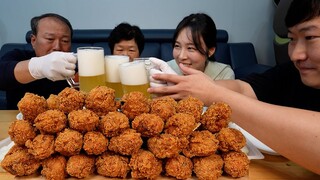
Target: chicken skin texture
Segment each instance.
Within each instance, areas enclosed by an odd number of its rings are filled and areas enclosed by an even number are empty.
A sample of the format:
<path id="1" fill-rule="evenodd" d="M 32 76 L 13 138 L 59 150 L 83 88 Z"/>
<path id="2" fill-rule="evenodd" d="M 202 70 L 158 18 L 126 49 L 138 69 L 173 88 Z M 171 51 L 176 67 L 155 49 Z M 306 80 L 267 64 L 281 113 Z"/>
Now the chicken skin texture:
<path id="1" fill-rule="evenodd" d="M 49 157 L 55 152 L 54 147 L 54 137 L 53 135 L 49 135 L 39 134 L 32 140 L 28 140 L 25 144 L 25 145 L 28 149 L 28 153 L 32 154 L 36 159 L 41 160 L 42 160 Z"/>
<path id="2" fill-rule="evenodd" d="M 81 149 L 82 149 L 83 143 L 83 136 L 80 132 L 70 129 L 66 129 L 62 132 L 58 133 L 57 137 L 55 141 L 55 151 L 56 151 L 65 156 L 71 156 L 79 154 Z"/>
<path id="3" fill-rule="evenodd" d="M 108 146 L 109 141 L 108 140 L 101 132 L 95 131 L 89 131 L 91 132 L 87 132 L 84 136 L 84 139 L 83 148 L 88 155 L 99 155 L 106 151 Z"/>
<path id="4" fill-rule="evenodd" d="M 206 129 L 213 133 L 219 132 L 222 128 L 226 128 L 228 125 L 231 119 L 231 115 L 232 111 L 230 106 L 226 104 L 221 102 L 216 102 L 218 103 L 214 103 L 208 107 L 208 108 L 203 114 L 201 117 L 201 120 L 202 128 Z"/>
<path id="5" fill-rule="evenodd" d="M 1 167 L 8 172 L 13 175 L 20 176 L 25 176 L 30 175 L 34 173 L 39 169 L 40 165 L 40 161 L 35 159 L 34 156 L 29 153 L 27 148 L 23 146 L 14 145 L 5 156 L 1 163 Z"/>
<path id="6" fill-rule="evenodd" d="M 44 134 L 55 134 L 62 131 L 67 125 L 67 117 L 62 111 L 56 110 L 48 110 L 40 114 L 35 118 L 34 123 L 35 127 L 40 130 L 41 133 Z"/>
<path id="7" fill-rule="evenodd" d="M 142 137 L 152 137 L 158 135 L 163 131 L 164 125 L 164 121 L 158 116 L 154 114 L 144 113 L 135 117 L 135 118 L 132 122 L 132 128 L 134 129 L 141 134 Z"/>
<path id="8" fill-rule="evenodd" d="M 67 161 L 65 157 L 60 155 L 57 155 L 50 157 L 42 161 L 42 167 L 41 174 L 48 180 L 64 180 L 67 176 L 66 167 Z"/>
<path id="9" fill-rule="evenodd" d="M 136 92 L 131 92 L 123 95 L 123 96 L 120 101 L 121 105 L 121 111 L 130 119 L 128 120 L 132 120 L 137 116 L 143 113 L 149 113 L 150 111 L 150 101 L 142 92 L 134 91 Z"/>
<path id="10" fill-rule="evenodd" d="M 151 179 L 155 179 L 161 174 L 162 170 L 162 161 L 158 159 L 149 151 L 140 149 L 138 152 L 133 154 L 130 160 L 129 165 L 132 171 L 131 170 L 131 174 L 132 178 L 139 179 L 146 179 L 144 178 Z"/>
<path id="11" fill-rule="evenodd" d="M 120 135 L 123 131 L 130 128 L 129 120 L 127 116 L 122 113 L 118 112 L 109 112 L 106 116 L 102 116 L 99 126 L 100 131 L 107 137 L 112 137 Z"/>
<path id="12" fill-rule="evenodd" d="M 126 178 L 130 170 L 129 163 L 129 158 L 127 157 L 112 153 L 108 152 L 106 152 L 104 153 L 98 157 L 97 157 L 95 165 L 96 165 L 97 171 L 98 174 L 106 177 L 119 178 Z"/>
<path id="13" fill-rule="evenodd" d="M 86 109 L 92 110 L 94 112 L 99 116 L 103 116 L 109 113 L 110 112 L 116 111 L 119 107 L 119 104 L 116 102 L 115 97 L 115 90 L 105 86 L 98 86 L 90 90 L 90 91 L 87 95 L 85 101 L 85 105 Z"/>
<path id="14" fill-rule="evenodd" d="M 94 173 L 95 169 L 95 160 L 94 156 L 90 156 L 82 154 L 78 154 L 80 155 L 75 155 L 70 157 L 67 162 L 66 169 L 67 172 L 70 176 L 78 178 L 85 178 Z"/>
<path id="15" fill-rule="evenodd" d="M 36 138 L 36 131 L 35 129 L 29 121 L 23 120 L 16 120 L 12 122 L 9 127 L 8 133 L 12 141 L 16 143 L 14 144 L 20 145 L 24 145 L 27 140 L 32 140 L 35 136 Z"/>
<path id="16" fill-rule="evenodd" d="M 59 110 L 67 114 L 74 110 L 78 110 L 83 109 L 85 102 L 86 95 L 84 92 L 76 90 L 76 89 L 68 87 L 67 87 L 61 91 L 57 96 L 58 96 Z"/>
<path id="17" fill-rule="evenodd" d="M 199 122 L 202 114 L 203 110 L 204 103 L 198 99 L 190 96 L 186 98 L 179 101 L 178 102 L 177 107 L 176 109 L 177 113 L 186 113 L 191 115 L 195 117 L 196 122 Z"/>
<path id="18" fill-rule="evenodd" d="M 165 163 L 165 167 L 166 175 L 174 177 L 177 179 L 187 179 L 192 177 L 193 165 L 192 160 L 182 155 L 178 155 L 178 156 L 171 158 L 167 159 Z"/>
<path id="19" fill-rule="evenodd" d="M 23 115 L 23 119 L 28 121 L 31 123 L 33 123 L 35 118 L 41 113 L 46 111 L 48 108 L 46 100 L 43 96 L 41 96 L 31 93 L 25 93 L 25 94 L 18 103 L 17 105 L 19 110 Z"/>
<path id="20" fill-rule="evenodd" d="M 85 133 L 89 131 L 95 131 L 99 124 L 99 116 L 92 111 L 87 109 L 80 109 L 82 110 L 77 110 L 71 111 L 68 115 L 68 123 L 70 128 L 80 132 L 83 133 Z"/>
<path id="21" fill-rule="evenodd" d="M 152 99 L 150 105 L 150 109 L 151 107 L 150 113 L 155 114 L 162 118 L 165 122 L 169 117 L 177 113 L 176 112 L 177 103 L 173 98 L 166 96 L 155 99 Z"/>

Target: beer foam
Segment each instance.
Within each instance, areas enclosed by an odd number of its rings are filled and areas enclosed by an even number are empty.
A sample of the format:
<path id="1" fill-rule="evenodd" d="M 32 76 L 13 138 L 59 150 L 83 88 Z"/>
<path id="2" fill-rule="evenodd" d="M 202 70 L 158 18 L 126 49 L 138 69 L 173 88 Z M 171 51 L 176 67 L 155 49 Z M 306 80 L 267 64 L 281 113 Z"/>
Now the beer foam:
<path id="1" fill-rule="evenodd" d="M 124 63 L 119 66 L 119 71 L 120 75 L 121 83 L 125 85 L 138 85 L 147 84 L 148 82 L 148 78 L 144 63 L 144 61 L 134 61 L 132 62 Z"/>
<path id="2" fill-rule="evenodd" d="M 105 64 L 106 76 L 106 80 L 107 82 L 111 82 L 115 83 L 116 82 L 120 82 L 119 68 L 119 64 L 126 63 L 124 62 L 129 62 L 129 57 L 127 56 L 115 55 L 111 55 L 109 56 L 105 56 Z"/>
<path id="3" fill-rule="evenodd" d="M 93 48 L 88 47 L 88 49 L 78 49 L 77 53 L 78 61 L 79 72 L 79 76 L 94 76 L 98 75 L 105 74 L 104 55 L 104 51 L 103 49 Z"/>

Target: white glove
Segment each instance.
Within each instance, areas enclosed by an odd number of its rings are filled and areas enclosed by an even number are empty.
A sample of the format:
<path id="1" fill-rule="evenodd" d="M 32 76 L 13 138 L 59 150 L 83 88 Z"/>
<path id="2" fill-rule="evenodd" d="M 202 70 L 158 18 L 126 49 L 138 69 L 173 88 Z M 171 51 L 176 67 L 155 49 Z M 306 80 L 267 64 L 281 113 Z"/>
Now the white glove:
<path id="1" fill-rule="evenodd" d="M 174 85 L 173 83 L 169 82 L 162 81 L 156 80 L 153 78 L 152 77 L 153 74 L 161 73 L 170 74 L 177 74 L 166 62 L 162 60 L 157 58 L 152 57 L 148 59 L 152 62 L 153 67 L 149 72 L 150 76 L 149 81 L 150 79 L 150 86 L 152 87 L 156 87 L 169 86 Z"/>
<path id="2" fill-rule="evenodd" d="M 62 80 L 63 80 L 67 77 L 71 77 L 75 74 L 76 62 L 77 60 L 73 53 L 61 52 L 56 51 L 41 57 L 34 57 L 30 59 L 28 67 L 29 69 L 30 74 L 36 79 L 48 78 L 49 79 L 53 81 Z"/>

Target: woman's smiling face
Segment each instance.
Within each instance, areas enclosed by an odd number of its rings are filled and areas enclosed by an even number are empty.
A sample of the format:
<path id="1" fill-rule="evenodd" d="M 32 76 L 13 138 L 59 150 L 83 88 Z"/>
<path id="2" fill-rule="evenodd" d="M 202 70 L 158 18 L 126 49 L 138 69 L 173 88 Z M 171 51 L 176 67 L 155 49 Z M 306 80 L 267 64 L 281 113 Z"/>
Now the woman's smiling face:
<path id="1" fill-rule="evenodd" d="M 179 33 L 176 39 L 173 50 L 173 56 L 176 61 L 177 64 L 183 63 L 186 66 L 199 70 L 203 72 L 205 69 L 207 57 L 206 55 L 200 53 L 200 52 L 196 47 L 193 41 L 191 30 L 188 28 L 183 28 Z M 203 49 L 207 49 L 203 40 L 201 36 L 201 45 Z"/>

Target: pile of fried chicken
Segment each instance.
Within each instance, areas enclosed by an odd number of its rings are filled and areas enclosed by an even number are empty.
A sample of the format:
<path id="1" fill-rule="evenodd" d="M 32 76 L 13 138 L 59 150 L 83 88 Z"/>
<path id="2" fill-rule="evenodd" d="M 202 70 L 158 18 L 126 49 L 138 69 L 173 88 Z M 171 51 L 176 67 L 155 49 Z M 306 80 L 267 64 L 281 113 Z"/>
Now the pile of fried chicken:
<path id="1" fill-rule="evenodd" d="M 18 103 L 18 107 L 23 116 L 22 120 L 15 120 L 10 126 L 8 132 L 11 139 L 15 144 L 5 156 L 1 164 L 2 168 L 13 175 L 20 176 L 27 176 L 38 172 L 47 179 L 64 179 L 70 177 L 85 178 L 95 174 L 107 177 L 116 178 L 155 179 L 160 176 L 167 176 L 179 179 L 187 179 L 195 176 L 199 179 L 217 179 L 223 175 L 230 176 L 235 178 L 249 175 L 249 160 L 246 154 L 240 150 L 246 145 L 246 139 L 240 131 L 228 127 L 232 111 L 229 105 L 222 102 L 214 103 L 203 112 L 204 104 L 198 99 L 191 97 L 178 101 L 168 97 L 161 97 L 153 99 L 149 99 L 139 92 L 126 93 L 118 102 L 115 98 L 115 91 L 105 86 L 98 86 L 87 93 L 71 88 L 66 88 L 57 95 L 51 95 L 48 99 L 28 92 Z"/>

